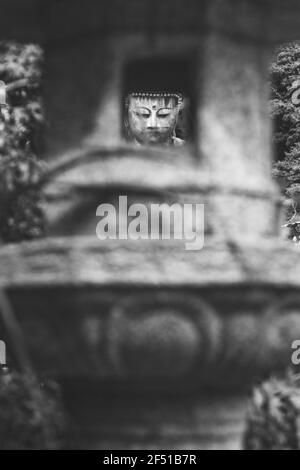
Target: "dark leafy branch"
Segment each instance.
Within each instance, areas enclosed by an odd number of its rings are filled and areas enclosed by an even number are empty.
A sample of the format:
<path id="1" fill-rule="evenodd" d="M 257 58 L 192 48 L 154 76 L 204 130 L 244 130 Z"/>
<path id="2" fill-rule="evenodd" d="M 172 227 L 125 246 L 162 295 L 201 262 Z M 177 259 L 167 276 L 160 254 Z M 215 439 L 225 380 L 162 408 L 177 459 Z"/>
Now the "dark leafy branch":
<path id="1" fill-rule="evenodd" d="M 0 121 L 0 238 L 6 242 L 13 242 L 42 236 L 44 231 L 44 220 L 41 205 L 41 193 L 35 186 L 43 172 L 43 163 L 37 158 L 39 137 L 44 120 L 40 89 L 42 77 L 42 66 L 43 55 L 41 49 L 35 45 L 24 45 L 2 41 L 0 45 L 0 80 L 5 83 L 7 95 L 7 106 L 1 106 Z"/>

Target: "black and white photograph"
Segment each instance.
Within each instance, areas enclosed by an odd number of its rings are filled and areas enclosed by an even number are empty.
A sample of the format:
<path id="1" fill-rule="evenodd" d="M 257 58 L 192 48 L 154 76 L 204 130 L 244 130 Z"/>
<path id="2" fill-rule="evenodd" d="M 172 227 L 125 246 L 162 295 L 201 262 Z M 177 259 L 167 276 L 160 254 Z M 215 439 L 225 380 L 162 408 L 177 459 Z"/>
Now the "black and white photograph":
<path id="1" fill-rule="evenodd" d="M 88 466 L 88 455 L 93 455 L 95 467 L 111 464 L 131 468 L 141 465 L 204 465 L 205 451 L 300 450 L 300 0 L 0 0 L 0 451 L 67 451 L 79 457 L 86 451 L 82 465 Z"/>

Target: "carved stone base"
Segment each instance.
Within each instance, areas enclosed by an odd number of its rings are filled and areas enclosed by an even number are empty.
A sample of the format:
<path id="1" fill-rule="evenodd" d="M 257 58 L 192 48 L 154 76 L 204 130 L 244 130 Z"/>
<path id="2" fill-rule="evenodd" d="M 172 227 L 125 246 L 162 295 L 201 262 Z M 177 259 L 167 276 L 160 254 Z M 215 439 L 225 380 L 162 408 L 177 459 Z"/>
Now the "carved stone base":
<path id="1" fill-rule="evenodd" d="M 54 375 L 62 382 L 73 424 L 71 431 L 77 444 L 94 448 L 237 448 L 240 442 L 244 415 L 244 395 L 250 392 L 253 384 L 271 373 L 280 372 L 291 364 L 292 342 L 300 337 L 300 310 L 298 249 L 291 244 L 271 241 L 239 244 L 208 238 L 204 250 L 190 254 L 177 245 L 149 244 L 138 245 L 126 244 L 104 245 L 97 241 L 78 237 L 12 245 L 0 250 L 0 279 L 9 285 L 8 294 L 25 336 L 35 366 L 42 375 Z M 8 340 L 8 351 L 12 351 L 5 329 L 1 328 L 0 337 Z M 283 271 L 286 281 L 282 284 Z"/>

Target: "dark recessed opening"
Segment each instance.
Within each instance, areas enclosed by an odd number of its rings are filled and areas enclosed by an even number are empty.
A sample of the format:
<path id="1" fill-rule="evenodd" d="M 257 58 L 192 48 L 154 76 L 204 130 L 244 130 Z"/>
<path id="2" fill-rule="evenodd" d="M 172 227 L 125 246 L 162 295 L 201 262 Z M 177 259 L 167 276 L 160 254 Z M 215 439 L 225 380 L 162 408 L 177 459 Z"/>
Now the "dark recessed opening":
<path id="1" fill-rule="evenodd" d="M 186 142 L 192 142 L 194 133 L 194 120 L 195 90 L 193 67 L 194 62 L 188 58 L 178 58 L 161 57 L 148 59 L 136 60 L 129 63 L 124 70 L 123 83 L 124 122 L 126 122 L 126 98 L 129 94 L 150 92 L 151 93 L 158 93 L 162 92 L 169 93 L 178 93 L 183 96 L 182 108 L 179 114 L 176 129 L 176 136 Z M 126 137 L 126 125 L 124 125 L 124 134 Z"/>

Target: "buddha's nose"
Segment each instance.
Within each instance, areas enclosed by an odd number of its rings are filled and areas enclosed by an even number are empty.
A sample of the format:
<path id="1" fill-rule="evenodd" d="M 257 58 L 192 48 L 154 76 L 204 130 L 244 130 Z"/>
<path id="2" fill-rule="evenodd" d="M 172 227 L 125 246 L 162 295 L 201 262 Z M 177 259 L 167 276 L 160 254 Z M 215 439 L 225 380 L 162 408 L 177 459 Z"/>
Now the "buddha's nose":
<path id="1" fill-rule="evenodd" d="M 156 113 L 151 113 L 151 114 L 148 120 L 147 127 L 150 128 L 156 128 L 157 126 L 157 122 Z"/>

